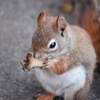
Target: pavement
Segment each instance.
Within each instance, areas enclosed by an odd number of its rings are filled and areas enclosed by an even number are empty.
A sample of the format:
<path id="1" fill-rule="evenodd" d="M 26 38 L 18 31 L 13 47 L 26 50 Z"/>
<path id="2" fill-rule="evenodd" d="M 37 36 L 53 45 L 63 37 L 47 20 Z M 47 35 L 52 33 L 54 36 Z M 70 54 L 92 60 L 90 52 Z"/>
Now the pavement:
<path id="1" fill-rule="evenodd" d="M 31 46 L 31 40 L 32 36 L 37 24 L 36 23 L 36 19 L 40 11 L 43 9 L 47 10 L 50 13 L 54 16 L 61 14 L 64 15 L 69 23 L 72 24 L 74 23 L 74 12 L 73 12 L 69 14 L 63 13 L 60 9 L 60 5 L 62 4 L 63 0 L 0 0 L 0 100 L 36 100 L 32 98 L 37 94 L 40 93 L 45 93 L 45 92 L 39 83 L 36 79 L 35 75 L 34 77 L 33 69 L 30 71 L 25 71 L 25 72 L 19 67 L 18 63 L 21 57 L 25 55 L 30 48 Z M 88 100 L 100 100 L 100 74 L 96 73 L 95 74 L 93 84 L 91 85 L 91 89 L 90 94 Z M 55 100 L 63 100 L 60 98 L 55 98 Z"/>

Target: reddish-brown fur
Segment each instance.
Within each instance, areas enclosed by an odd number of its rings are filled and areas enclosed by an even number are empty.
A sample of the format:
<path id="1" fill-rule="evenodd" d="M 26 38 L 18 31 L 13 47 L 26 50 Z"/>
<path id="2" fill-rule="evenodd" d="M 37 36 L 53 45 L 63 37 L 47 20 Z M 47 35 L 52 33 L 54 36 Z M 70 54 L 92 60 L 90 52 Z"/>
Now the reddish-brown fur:
<path id="1" fill-rule="evenodd" d="M 80 3 L 77 5 L 79 6 L 76 13 L 77 14 L 76 18 L 77 16 L 76 21 L 77 25 L 78 25 L 86 30 L 90 36 L 91 36 L 94 47 L 97 55 L 97 61 L 100 62 L 100 28 L 99 30 L 100 26 L 98 19 L 97 4 L 97 0 L 80 0 Z"/>
<path id="2" fill-rule="evenodd" d="M 36 100 L 52 100 L 53 99 L 53 95 L 49 93 L 44 94 L 39 96 L 38 95 Z"/>
<path id="3" fill-rule="evenodd" d="M 62 58 L 54 60 L 51 62 L 49 60 L 49 65 L 48 63 L 49 67 L 50 68 L 46 67 L 46 69 L 51 69 L 54 73 L 58 74 L 62 74 L 67 71 L 68 67 L 66 67 L 67 61 L 67 57 L 62 57 Z M 46 65 L 47 67 L 47 64 Z"/>

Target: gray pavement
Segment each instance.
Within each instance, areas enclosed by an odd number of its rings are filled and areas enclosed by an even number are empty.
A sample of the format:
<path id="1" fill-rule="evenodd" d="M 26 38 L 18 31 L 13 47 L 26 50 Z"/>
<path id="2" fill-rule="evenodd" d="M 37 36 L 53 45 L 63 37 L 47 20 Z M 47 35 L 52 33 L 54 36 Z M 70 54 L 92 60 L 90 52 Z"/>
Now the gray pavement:
<path id="1" fill-rule="evenodd" d="M 18 64 L 19 60 L 22 56 L 26 54 L 29 49 L 31 45 L 31 38 L 34 31 L 36 27 L 36 19 L 39 13 L 42 9 L 44 9 L 51 13 L 53 15 L 63 14 L 66 18 L 69 23 L 74 23 L 74 12 L 70 14 L 66 14 L 60 11 L 59 7 L 63 1 L 64 0 L 0 0 L 0 100 L 33 100 L 33 96 L 38 93 L 43 93 L 45 92 L 42 88 L 41 86 L 36 79 L 34 75 L 33 70 L 24 72 L 19 66 Z M 100 100 L 100 76 L 99 74 L 95 74 L 95 77 L 93 83 L 91 87 L 91 92 L 88 100 Z"/>

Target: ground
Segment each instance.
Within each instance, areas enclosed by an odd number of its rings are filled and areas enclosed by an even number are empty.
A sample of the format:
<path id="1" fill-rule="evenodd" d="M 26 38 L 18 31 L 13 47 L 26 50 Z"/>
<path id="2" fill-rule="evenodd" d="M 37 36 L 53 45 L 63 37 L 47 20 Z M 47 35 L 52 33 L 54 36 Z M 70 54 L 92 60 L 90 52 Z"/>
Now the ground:
<path id="1" fill-rule="evenodd" d="M 68 14 L 61 12 L 61 10 L 59 8 L 63 0 L 0 0 L 0 100 L 36 100 L 32 98 L 34 97 L 33 96 L 38 93 L 43 93 L 45 92 L 42 88 L 41 86 L 36 79 L 34 75 L 33 70 L 29 71 L 25 71 L 25 72 L 20 68 L 18 63 L 21 57 L 26 54 L 29 49 L 30 49 L 31 43 L 31 38 L 34 31 L 36 27 L 36 19 L 40 11 L 43 9 L 47 10 L 50 13 L 55 16 L 56 15 L 62 14 L 66 17 L 67 21 L 71 24 L 74 23 L 74 17 L 74 13 Z M 91 87 L 91 92 L 89 96 L 88 100 L 100 100 L 100 75 L 96 73 L 95 76 L 93 83 Z M 58 100 L 57 97 L 56 100 Z"/>

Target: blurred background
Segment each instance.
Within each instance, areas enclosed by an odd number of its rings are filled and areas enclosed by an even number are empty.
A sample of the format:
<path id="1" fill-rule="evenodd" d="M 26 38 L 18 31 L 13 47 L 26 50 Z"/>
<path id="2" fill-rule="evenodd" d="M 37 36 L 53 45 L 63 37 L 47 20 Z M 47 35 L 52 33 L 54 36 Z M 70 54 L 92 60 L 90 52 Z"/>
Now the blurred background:
<path id="1" fill-rule="evenodd" d="M 20 68 L 18 64 L 21 57 L 25 55 L 30 48 L 31 46 L 31 40 L 33 33 L 36 28 L 37 24 L 36 20 L 39 13 L 43 9 L 50 13 L 51 15 L 56 16 L 60 14 L 61 14 L 66 18 L 67 22 L 71 24 L 75 24 L 76 18 L 76 11 L 79 0 L 0 0 L 0 100 L 36 100 L 32 98 L 34 97 L 33 96 L 38 93 L 43 93 L 45 92 L 41 86 L 36 79 L 32 70 L 30 71 L 25 71 L 25 72 Z M 91 92 L 89 96 L 88 100 L 100 100 L 100 77 L 99 73 L 95 73 L 94 79 L 93 83 L 91 87 Z M 99 0 L 98 5 L 100 1 Z M 99 10 L 100 6 L 98 9 Z"/>

